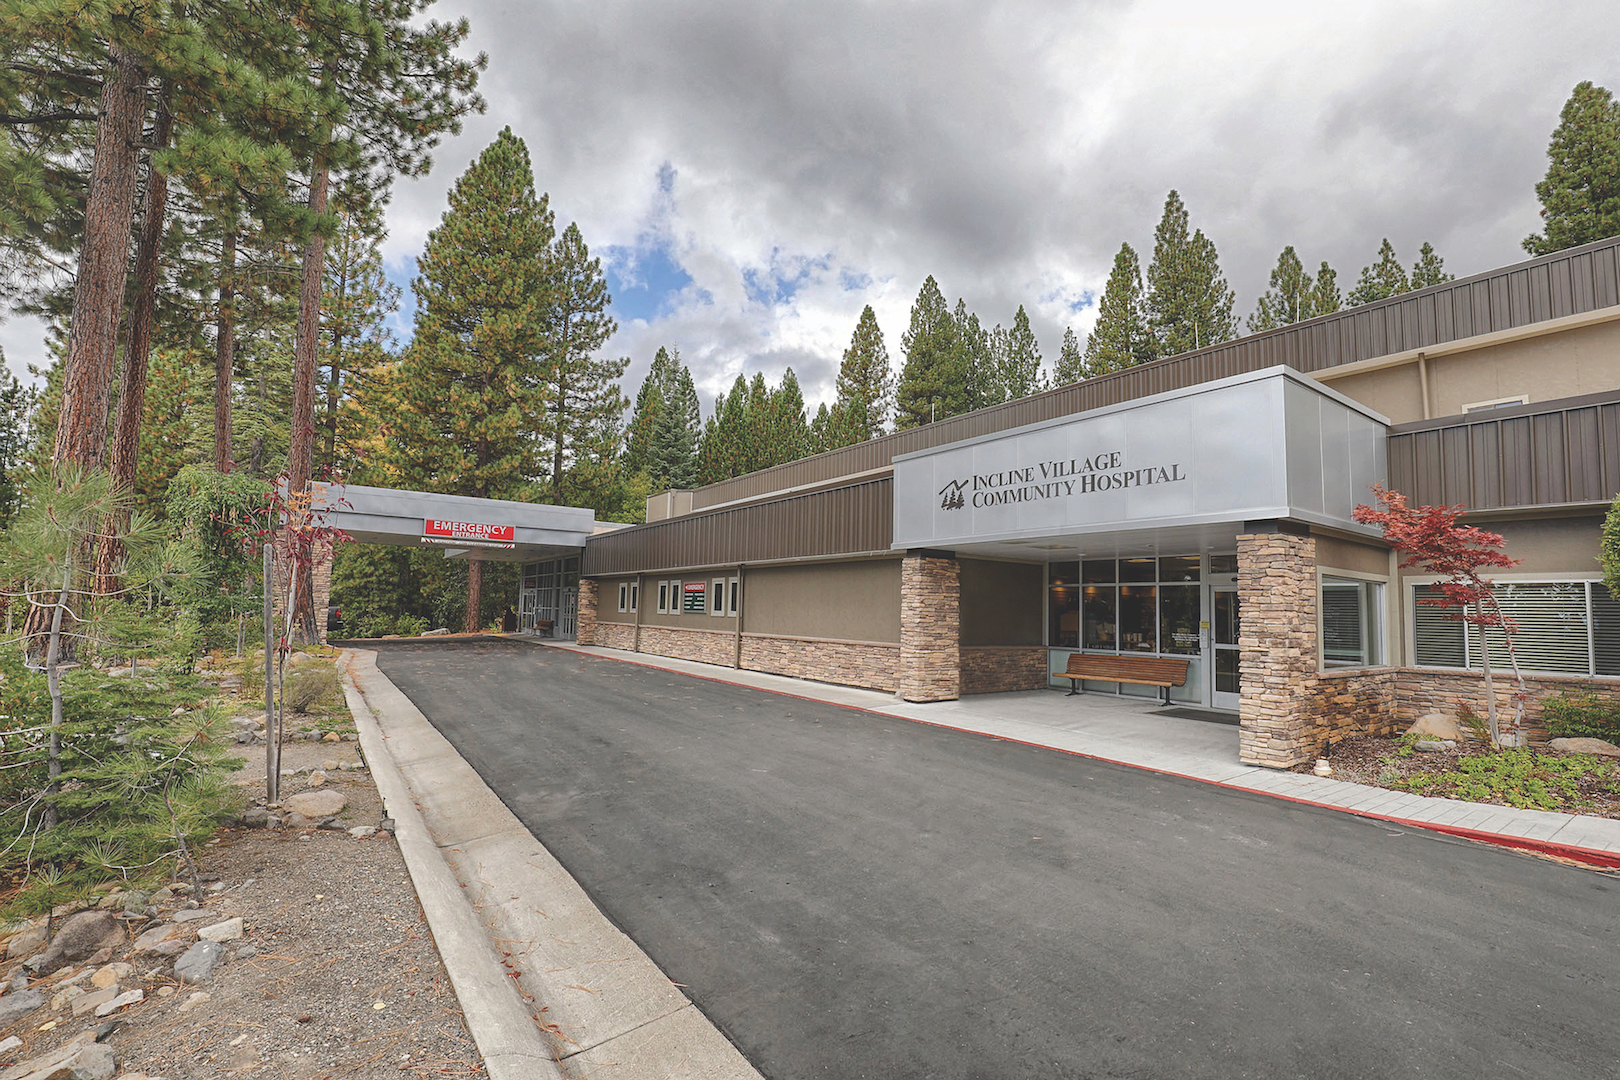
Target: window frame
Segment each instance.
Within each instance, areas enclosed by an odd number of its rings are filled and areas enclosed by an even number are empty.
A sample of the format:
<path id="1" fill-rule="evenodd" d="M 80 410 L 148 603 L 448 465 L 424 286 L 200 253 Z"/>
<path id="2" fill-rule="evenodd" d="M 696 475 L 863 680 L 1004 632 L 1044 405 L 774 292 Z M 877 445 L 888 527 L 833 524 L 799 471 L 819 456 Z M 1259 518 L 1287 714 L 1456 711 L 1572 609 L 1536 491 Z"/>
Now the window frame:
<path id="1" fill-rule="evenodd" d="M 723 576 L 711 579 L 708 597 L 709 615 L 716 617 L 725 617 L 725 602 L 726 580 Z"/>
<path id="2" fill-rule="evenodd" d="M 727 578 L 727 617 L 737 617 L 740 604 L 740 577 L 735 574 Z"/>
<path id="3" fill-rule="evenodd" d="M 629 582 L 621 582 L 618 586 L 618 604 L 617 611 L 620 613 L 625 613 L 629 610 L 628 605 L 628 597 Z"/>
<path id="4" fill-rule="evenodd" d="M 1597 621 L 1594 601 L 1596 592 L 1604 588 L 1601 574 L 1573 572 L 1554 575 L 1529 573 L 1494 575 L 1491 580 L 1493 585 L 1558 586 L 1580 586 L 1583 591 L 1587 662 L 1586 673 L 1532 668 L 1521 661 L 1521 668 L 1526 675 L 1582 679 L 1617 679 L 1620 675 L 1598 674 Z M 1447 579 L 1441 575 L 1411 575 L 1403 579 L 1406 638 L 1405 658 L 1408 666 L 1419 670 L 1457 672 L 1479 675 L 1482 669 L 1471 664 L 1474 648 L 1468 628 L 1459 621 L 1463 643 L 1464 666 L 1421 664 L 1416 659 L 1416 619 L 1419 607 L 1415 594 L 1418 587 L 1433 586 Z M 1493 672 L 1501 669 L 1493 659 Z"/>
<path id="5" fill-rule="evenodd" d="M 628 612 L 633 613 L 638 613 L 639 591 L 639 580 L 629 583 L 630 592 Z"/>
<path id="6" fill-rule="evenodd" d="M 1334 671 L 1387 666 L 1389 649 L 1388 577 L 1334 568 L 1319 568 L 1317 576 L 1317 659 L 1319 671 Z M 1322 600 L 1327 587 L 1358 587 L 1358 628 L 1362 641 L 1362 661 L 1329 660 L 1327 654 L 1326 606 Z"/>
<path id="7" fill-rule="evenodd" d="M 667 580 L 661 580 L 657 582 L 658 598 L 656 612 L 660 615 L 666 615 L 669 611 L 669 598 L 671 581 Z"/>

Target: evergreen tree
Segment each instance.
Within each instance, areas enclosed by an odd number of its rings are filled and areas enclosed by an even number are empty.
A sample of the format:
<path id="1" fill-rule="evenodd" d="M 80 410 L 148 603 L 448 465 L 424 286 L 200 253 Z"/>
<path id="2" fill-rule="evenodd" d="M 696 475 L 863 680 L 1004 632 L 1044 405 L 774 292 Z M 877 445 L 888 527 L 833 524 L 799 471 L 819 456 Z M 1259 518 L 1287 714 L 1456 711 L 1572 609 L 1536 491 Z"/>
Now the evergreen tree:
<path id="1" fill-rule="evenodd" d="M 745 376 L 739 372 L 729 393 L 717 396 L 714 412 L 706 424 L 700 450 L 700 484 L 710 484 L 751 471 L 752 449 L 749 429 L 749 386 Z"/>
<path id="2" fill-rule="evenodd" d="M 576 462 L 581 444 L 596 438 L 603 420 L 618 418 L 627 405 L 619 386 L 629 359 L 598 359 L 595 355 L 617 328 L 607 311 L 610 300 L 599 259 L 592 258 L 577 226 L 571 223 L 554 244 L 550 261 L 552 304 L 542 384 L 546 407 L 540 431 L 541 440 L 549 447 L 550 496 L 555 503 L 563 504 L 566 470 Z"/>
<path id="3" fill-rule="evenodd" d="M 4 351 L 0 349 L 0 532 L 6 528 L 19 507 L 22 474 L 28 446 L 29 417 L 33 407 L 34 393 L 30 387 L 22 383 L 5 367 Z"/>
<path id="4" fill-rule="evenodd" d="M 1426 241 L 1421 246 L 1419 259 L 1414 265 L 1410 281 L 1411 290 L 1416 290 L 1453 280 L 1455 275 L 1445 272 L 1443 260 L 1434 250 L 1431 244 Z"/>
<path id="5" fill-rule="evenodd" d="M 770 394 L 768 436 L 763 446 L 764 460 L 755 468 L 764 468 L 800 459 L 809 453 L 810 432 L 804 415 L 804 404 L 802 392 L 793 369 L 789 366 L 784 372 L 781 382 Z"/>
<path id="6" fill-rule="evenodd" d="M 418 305 L 412 342 L 401 358 L 392 386 L 398 396 L 393 435 L 385 444 L 385 464 L 406 487 L 487 498 L 522 498 L 530 478 L 542 471 L 537 452 L 546 404 L 543 393 L 544 359 L 550 341 L 552 300 L 547 265 L 554 228 L 547 198 L 536 194 L 526 145 L 506 128 L 456 182 L 440 225 L 429 234 L 413 286 Z M 478 630 L 483 566 L 473 559 L 468 569 L 468 630 Z"/>
<path id="7" fill-rule="evenodd" d="M 1317 313 L 1314 307 L 1314 284 L 1310 274 L 1305 270 L 1293 247 L 1289 244 L 1281 252 L 1277 263 L 1270 275 L 1268 289 L 1258 300 L 1256 311 L 1248 319 L 1248 328 L 1255 332 L 1266 331 L 1311 318 Z"/>
<path id="8" fill-rule="evenodd" d="M 1012 400 L 1029 396 L 1047 389 L 1042 372 L 1042 357 L 1024 308 L 1021 304 L 1015 313 L 1012 329 L 1004 330 L 998 325 L 993 333 L 997 390 L 999 400 Z"/>
<path id="9" fill-rule="evenodd" d="M 822 453 L 846 444 L 835 444 L 833 440 L 833 419 L 831 411 L 826 403 L 822 402 L 818 407 L 817 411 L 810 424 L 810 454 Z"/>
<path id="10" fill-rule="evenodd" d="M 868 440 L 884 433 L 894 407 L 893 384 L 885 342 L 871 306 L 867 305 L 862 312 L 848 348 L 844 352 L 836 384 L 836 399 L 825 423 L 826 444 L 821 446 L 823 450 Z"/>
<path id="11" fill-rule="evenodd" d="M 1343 306 L 1342 296 L 1337 284 L 1337 275 L 1327 262 L 1323 260 L 1316 275 L 1311 297 L 1311 301 L 1314 314 L 1318 316 L 1337 312 Z"/>
<path id="12" fill-rule="evenodd" d="M 661 346 L 655 355 L 651 367 L 638 392 L 626 434 L 625 466 L 632 474 L 649 472 L 648 449 L 654 424 L 665 399 L 665 389 L 673 382 L 675 371 L 679 365 L 678 348 L 672 357 L 670 351 Z"/>
<path id="13" fill-rule="evenodd" d="M 956 348 L 958 352 L 957 364 L 965 374 L 967 391 L 958 412 L 970 411 L 998 403 L 1002 400 L 996 374 L 996 369 L 990 346 L 990 335 L 982 326 L 976 314 L 968 310 L 963 299 L 959 298 L 953 315 Z"/>
<path id="14" fill-rule="evenodd" d="M 897 429 L 915 427 L 967 411 L 972 407 L 971 373 L 965 366 L 966 355 L 956 341 L 957 325 L 934 278 L 930 275 L 925 280 L 911 309 L 909 326 L 901 340 L 906 358 L 900 376 L 897 394 Z"/>
<path id="15" fill-rule="evenodd" d="M 1155 230 L 1155 253 L 1146 273 L 1148 291 L 1146 305 L 1158 356 L 1172 356 L 1226 341 L 1236 336 L 1237 324 L 1232 312 L 1235 296 L 1221 272 L 1216 248 L 1200 230 L 1189 233 L 1189 215 L 1176 190 L 1169 192 L 1161 222 Z"/>
<path id="16" fill-rule="evenodd" d="M 1077 337 L 1071 327 L 1066 327 L 1059 355 L 1055 365 L 1052 382 L 1054 386 L 1062 386 L 1077 382 L 1087 377 L 1085 362 L 1079 346 Z"/>
<path id="17" fill-rule="evenodd" d="M 1385 238 L 1382 242 L 1375 262 L 1362 270 L 1356 286 L 1348 296 L 1348 306 L 1360 306 L 1410 291 L 1411 283 L 1389 240 Z"/>
<path id="18" fill-rule="evenodd" d="M 660 406 L 657 411 L 648 440 L 647 455 L 647 472 L 652 481 L 654 491 L 690 489 L 698 485 L 700 476 L 697 441 L 699 432 L 696 416 L 698 409 L 696 394 L 689 371 L 683 366 L 679 366 L 668 384 L 662 389 Z"/>
<path id="19" fill-rule="evenodd" d="M 1620 107 L 1609 90 L 1585 80 L 1577 85 L 1562 110 L 1560 121 L 1548 145 L 1549 166 L 1545 177 L 1535 185 L 1545 231 L 1525 238 L 1523 248 L 1533 255 L 1543 255 L 1620 234 Z"/>
<path id="20" fill-rule="evenodd" d="M 1099 304 L 1097 321 L 1088 337 L 1079 372 L 1074 378 L 1088 378 L 1144 363 L 1156 358 L 1158 343 L 1149 325 L 1147 304 L 1137 255 L 1128 243 L 1121 245 Z"/>
<path id="21" fill-rule="evenodd" d="M 340 204 L 338 229 L 331 243 L 322 301 L 324 338 L 321 351 L 323 398 L 317 465 L 352 473 L 360 450 L 370 434 L 371 418 L 358 415 L 351 405 L 363 384 L 391 359 L 392 338 L 385 321 L 398 310 L 400 289 L 386 277 L 381 250 L 386 234 L 378 205 L 345 198 Z"/>

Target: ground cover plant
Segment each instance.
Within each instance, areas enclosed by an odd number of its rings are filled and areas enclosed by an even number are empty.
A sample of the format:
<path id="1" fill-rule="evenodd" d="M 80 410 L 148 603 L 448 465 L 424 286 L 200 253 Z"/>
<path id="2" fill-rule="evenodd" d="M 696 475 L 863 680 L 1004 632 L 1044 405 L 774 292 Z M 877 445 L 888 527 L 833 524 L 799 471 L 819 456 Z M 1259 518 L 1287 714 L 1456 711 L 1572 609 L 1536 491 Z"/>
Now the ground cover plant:
<path id="1" fill-rule="evenodd" d="M 1543 746 L 1492 750 L 1487 742 L 1463 741 L 1439 751 L 1418 751 L 1419 742 L 1433 742 L 1430 736 L 1405 735 L 1398 738 L 1356 737 L 1335 744 L 1327 754 L 1335 778 L 1415 794 L 1522 808 L 1620 818 L 1620 758 L 1561 751 Z M 1310 771 L 1307 765 L 1296 771 Z"/>

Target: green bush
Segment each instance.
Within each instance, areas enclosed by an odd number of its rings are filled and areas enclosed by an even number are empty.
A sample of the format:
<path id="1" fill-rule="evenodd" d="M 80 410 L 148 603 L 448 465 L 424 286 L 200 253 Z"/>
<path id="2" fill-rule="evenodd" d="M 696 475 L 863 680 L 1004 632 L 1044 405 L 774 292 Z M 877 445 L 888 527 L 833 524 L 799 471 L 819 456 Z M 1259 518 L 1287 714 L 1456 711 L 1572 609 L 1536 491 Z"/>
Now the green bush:
<path id="1" fill-rule="evenodd" d="M 334 705 L 342 699 L 342 685 L 335 667 L 328 662 L 306 661 L 287 674 L 284 692 L 286 705 L 293 713 L 304 715 L 320 704 Z"/>
<path id="2" fill-rule="evenodd" d="M 1479 802 L 1493 802 L 1526 809 L 1579 811 L 1583 803 L 1581 780 L 1591 778 L 1611 788 L 1620 782 L 1620 764 L 1590 755 L 1549 756 L 1525 748 L 1461 758 L 1454 770 L 1438 773 L 1417 773 L 1391 786 L 1417 794 Z"/>
<path id="3" fill-rule="evenodd" d="M 1597 738 L 1620 743 L 1620 703 L 1601 696 L 1590 690 L 1581 690 L 1550 697 L 1543 706 L 1543 718 L 1551 737 L 1580 737 Z"/>

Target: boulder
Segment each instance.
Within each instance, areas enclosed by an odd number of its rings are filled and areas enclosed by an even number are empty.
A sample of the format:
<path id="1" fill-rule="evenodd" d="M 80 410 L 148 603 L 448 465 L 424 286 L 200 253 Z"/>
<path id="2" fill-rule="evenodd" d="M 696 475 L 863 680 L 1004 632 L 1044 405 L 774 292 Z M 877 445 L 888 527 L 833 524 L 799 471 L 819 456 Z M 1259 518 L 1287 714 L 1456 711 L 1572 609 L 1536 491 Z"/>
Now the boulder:
<path id="1" fill-rule="evenodd" d="M 29 989 L 18 992 L 9 993 L 0 998 L 0 1027 L 4 1027 L 44 1006 L 46 1002 L 45 994 L 37 989 Z"/>
<path id="2" fill-rule="evenodd" d="M 1442 753 L 1455 748 L 1456 742 L 1452 740 L 1421 740 L 1413 743 L 1415 751 L 1423 753 Z"/>
<path id="3" fill-rule="evenodd" d="M 26 926 L 11 936 L 5 948 L 5 959 L 9 961 L 34 955 L 47 945 L 46 932 L 44 922 L 40 921 Z"/>
<path id="4" fill-rule="evenodd" d="M 331 788 L 300 792 L 284 799 L 283 804 L 287 810 L 300 814 L 309 819 L 318 819 L 338 814 L 348 806 L 348 799 L 342 792 Z"/>
<path id="5" fill-rule="evenodd" d="M 95 1032 L 88 1031 L 47 1054 L 22 1062 L 2 1074 L 9 1080 L 110 1080 L 117 1072 L 112 1047 L 95 1042 Z"/>
<path id="6" fill-rule="evenodd" d="M 1549 745 L 1552 749 L 1565 752 L 1591 754 L 1620 757 L 1620 747 L 1605 740 L 1594 738 L 1555 738 L 1550 741 Z"/>
<path id="7" fill-rule="evenodd" d="M 1413 723 L 1407 730 L 1407 734 L 1428 736 L 1434 739 L 1456 741 L 1464 738 L 1465 734 L 1454 717 L 1438 712 L 1431 712 Z"/>
<path id="8" fill-rule="evenodd" d="M 124 929 L 114 915 L 105 911 L 84 911 L 71 916 L 63 922 L 50 946 L 42 953 L 27 963 L 40 975 L 48 975 L 71 963 L 90 957 L 100 950 L 124 941 Z"/>
<path id="9" fill-rule="evenodd" d="M 133 954 L 150 953 L 158 955 L 173 955 L 184 950 L 189 942 L 189 931 L 181 926 L 166 923 L 146 930 L 136 939 L 131 950 Z"/>
<path id="10" fill-rule="evenodd" d="M 198 941 L 175 962 L 175 976 L 184 982 L 195 984 L 205 984 L 209 982 L 224 959 L 226 950 L 220 943 L 211 941 Z"/>

